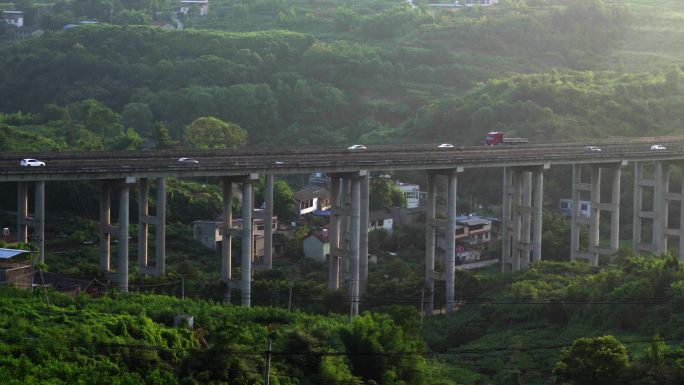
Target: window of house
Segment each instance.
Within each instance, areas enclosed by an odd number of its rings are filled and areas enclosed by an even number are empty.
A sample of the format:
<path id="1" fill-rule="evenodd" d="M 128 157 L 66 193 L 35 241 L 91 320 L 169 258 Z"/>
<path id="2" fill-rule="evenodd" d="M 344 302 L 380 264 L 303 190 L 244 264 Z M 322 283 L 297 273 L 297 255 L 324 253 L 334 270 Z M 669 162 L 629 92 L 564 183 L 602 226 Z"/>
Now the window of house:
<path id="1" fill-rule="evenodd" d="M 262 231 L 266 228 L 265 227 L 263 223 L 259 223 L 258 225 L 257 223 L 256 229 L 260 231 Z"/>
<path id="2" fill-rule="evenodd" d="M 588 209 L 588 205 L 586 204 L 582 204 L 581 206 L 581 210 L 584 211 L 586 211 Z"/>

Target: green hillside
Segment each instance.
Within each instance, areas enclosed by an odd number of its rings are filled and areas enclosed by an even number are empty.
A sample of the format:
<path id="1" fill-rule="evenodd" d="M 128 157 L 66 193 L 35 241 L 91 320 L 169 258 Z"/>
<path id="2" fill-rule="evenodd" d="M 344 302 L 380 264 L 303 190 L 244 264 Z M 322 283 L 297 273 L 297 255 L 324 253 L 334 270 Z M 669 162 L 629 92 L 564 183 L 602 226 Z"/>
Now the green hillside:
<path id="1" fill-rule="evenodd" d="M 0 287 L 0 376 L 3 384 L 262 384 L 264 359 L 268 340 L 272 340 L 271 384 L 317 384 L 340 383 L 358 385 L 373 381 L 378 384 L 448 384 L 428 375 L 432 369 L 420 353 L 424 350 L 415 328 L 418 316 L 415 311 L 402 311 L 401 327 L 387 315 L 369 313 L 350 322 L 346 317 L 309 315 L 274 309 L 229 307 L 199 300 L 182 300 L 164 296 L 136 295 L 110 296 L 94 299 L 83 296 L 72 298 L 52 291 L 48 294 Z M 174 328 L 174 315 L 185 314 L 194 316 L 194 329 Z M 420 354 L 393 355 L 392 352 L 416 352 Z"/>
<path id="2" fill-rule="evenodd" d="M 350 2 L 261 0 L 252 2 L 224 1 L 213 3 L 208 16 L 192 18 L 197 29 L 166 31 L 156 27 L 93 25 L 64 30 L 52 28 L 43 36 L 0 48 L 0 110 L 8 114 L 19 112 L 40 114 L 49 103 L 69 109 L 68 114 L 35 118 L 31 130 L 59 141 L 60 134 L 69 148 L 97 148 L 90 139 L 69 140 L 68 126 L 75 124 L 91 128 L 94 123 L 71 112 L 92 98 L 112 110 L 104 120 L 112 132 L 95 132 L 106 147 L 130 145 L 132 133 L 153 140 L 152 123 L 163 122 L 174 140 L 182 139 L 184 127 L 200 116 L 213 116 L 239 125 L 248 132 L 248 144 L 340 145 L 356 141 L 374 143 L 403 142 L 406 134 L 421 141 L 465 137 L 469 143 L 480 143 L 483 132 L 496 127 L 534 138 L 560 139 L 620 135 L 671 133 L 678 128 L 680 118 L 664 114 L 681 110 L 681 29 L 677 25 L 683 14 L 679 3 L 665 2 L 656 7 L 643 2 L 612 4 L 598 0 L 517 2 L 505 1 L 496 6 L 451 10 L 430 8 L 426 2 L 416 2 L 417 8 L 393 1 Z M 64 3 L 70 15 L 97 17 L 97 8 L 73 8 L 77 3 Z M 58 129 L 47 132 L 34 123 L 50 123 Z M 153 4 L 141 3 L 135 12 L 145 12 Z M 544 103 L 549 92 L 557 94 L 553 104 Z M 644 119 L 624 116 L 622 109 L 639 116 L 646 114 Z M 115 6 L 115 12 L 124 12 L 126 4 Z M 432 116 L 447 108 L 445 117 Z M 113 144 L 119 134 L 126 137 Z"/>

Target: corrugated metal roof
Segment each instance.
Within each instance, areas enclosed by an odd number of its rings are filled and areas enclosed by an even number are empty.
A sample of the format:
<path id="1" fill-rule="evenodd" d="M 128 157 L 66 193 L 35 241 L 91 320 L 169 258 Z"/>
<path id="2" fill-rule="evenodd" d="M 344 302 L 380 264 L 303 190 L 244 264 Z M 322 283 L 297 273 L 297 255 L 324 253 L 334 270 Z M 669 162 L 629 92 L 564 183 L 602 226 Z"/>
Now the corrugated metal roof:
<path id="1" fill-rule="evenodd" d="M 23 253 L 29 252 L 28 250 L 12 249 L 0 248 L 0 259 L 8 259 L 20 254 Z"/>

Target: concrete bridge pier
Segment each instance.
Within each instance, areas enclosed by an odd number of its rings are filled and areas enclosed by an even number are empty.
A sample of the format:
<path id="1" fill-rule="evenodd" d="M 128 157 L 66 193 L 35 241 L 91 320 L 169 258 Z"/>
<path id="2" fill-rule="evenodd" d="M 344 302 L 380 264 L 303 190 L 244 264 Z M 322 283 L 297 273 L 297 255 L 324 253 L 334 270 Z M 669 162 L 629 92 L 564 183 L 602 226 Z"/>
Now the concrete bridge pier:
<path id="1" fill-rule="evenodd" d="M 455 260 L 456 256 L 455 245 L 456 223 L 457 210 L 456 206 L 457 202 L 457 180 L 456 169 L 453 172 L 447 175 L 448 184 L 447 185 L 447 225 L 445 231 L 446 248 L 445 263 L 446 304 L 446 312 L 451 314 L 454 310 L 455 298 Z"/>
<path id="2" fill-rule="evenodd" d="M 224 286 L 224 303 L 230 303 L 231 296 L 230 291 L 231 288 L 229 284 L 232 279 L 232 237 L 233 233 L 232 220 L 232 186 L 233 182 L 230 177 L 222 177 L 222 216 L 223 220 L 222 231 L 221 269 L 221 279 Z"/>
<path id="3" fill-rule="evenodd" d="M 502 272 L 528 269 L 531 261 L 541 261 L 542 216 L 543 202 L 543 171 L 548 166 L 519 167 L 505 167 L 503 182 L 503 206 L 501 233 L 502 237 Z"/>
<path id="4" fill-rule="evenodd" d="M 100 223 L 99 227 L 100 237 L 100 271 L 106 273 L 110 271 L 111 239 L 111 235 L 115 230 L 111 223 L 111 181 L 103 180 L 100 184 Z"/>
<path id="5" fill-rule="evenodd" d="M 328 285 L 330 289 L 338 290 L 343 276 L 347 280 L 351 307 L 350 312 L 352 316 L 358 315 L 361 295 L 367 284 L 368 266 L 368 189 L 369 183 L 367 170 L 361 170 L 353 173 L 343 173 L 331 174 L 331 194 L 332 208 L 329 232 L 330 248 L 328 260 L 329 266 Z"/>
<path id="6" fill-rule="evenodd" d="M 355 316 L 359 314 L 359 277 L 360 257 L 359 253 L 360 247 L 360 236 L 361 224 L 360 219 L 361 205 L 360 201 L 361 187 L 361 183 L 359 178 L 353 178 L 351 181 L 351 204 L 350 227 L 349 262 L 349 286 L 351 306 L 351 316 Z"/>
<path id="7" fill-rule="evenodd" d="M 128 238 L 129 226 L 129 217 L 130 185 L 136 182 L 134 177 L 127 177 L 126 179 L 114 181 L 109 180 L 105 180 L 101 182 L 100 203 L 100 268 L 102 272 L 106 273 L 108 279 L 117 283 L 119 288 L 123 292 L 128 292 L 128 288 L 129 242 Z M 118 193 L 118 201 L 119 205 L 118 220 L 117 226 L 111 225 L 111 192 L 114 188 Z M 111 270 L 111 236 L 117 237 L 118 241 L 118 260 L 116 273 Z"/>
<path id="8" fill-rule="evenodd" d="M 242 181 L 242 230 L 241 241 L 242 247 L 241 270 L 241 304 L 247 307 L 251 307 L 251 287 L 252 271 L 253 249 L 253 183 L 258 178 L 258 174 L 254 174 L 255 178 L 247 177 Z"/>
<path id="9" fill-rule="evenodd" d="M 671 193 L 669 187 L 669 163 L 656 160 L 653 164 L 652 178 L 645 178 L 644 162 L 635 162 L 633 230 L 633 244 L 636 255 L 647 253 L 659 254 L 668 251 L 667 236 L 678 236 L 680 243 L 679 257 L 684 259 L 684 243 L 682 234 L 684 227 L 684 222 L 680 222 L 680 229 L 672 229 L 668 227 L 669 201 L 679 201 L 684 205 L 684 182 L 680 194 Z M 643 196 L 646 189 L 652 190 L 652 203 L 650 212 L 643 210 Z M 643 242 L 643 221 L 651 222 L 651 242 Z M 684 220 L 684 206 L 681 207 L 680 217 Z"/>
<path id="10" fill-rule="evenodd" d="M 573 204 L 571 222 L 571 260 L 585 259 L 593 266 L 597 266 L 599 255 L 611 255 L 617 253 L 619 246 L 619 220 L 621 167 L 627 163 L 625 162 L 614 164 L 595 164 L 589 165 L 590 177 L 588 182 L 583 180 L 581 164 L 573 164 L 572 200 Z M 608 247 L 600 247 L 600 219 L 602 211 L 610 213 L 610 243 Z M 611 173 L 611 195 L 610 202 L 601 202 L 601 191 L 602 169 Z M 590 198 L 590 213 L 589 217 L 582 216 L 581 211 L 582 192 L 588 193 Z M 580 234 L 581 226 L 588 226 L 589 230 L 588 239 L 588 247 L 585 251 L 580 248 Z"/>
<path id="11" fill-rule="evenodd" d="M 265 270 L 272 270 L 273 240 L 273 185 L 273 174 L 267 174 L 265 180 L 265 188 L 264 190 L 265 208 L 263 213 L 264 217 L 264 257 L 263 266 Z"/>
<path id="12" fill-rule="evenodd" d="M 139 183 L 138 234 L 138 257 L 139 271 L 141 274 L 162 275 L 165 271 L 165 229 L 166 207 L 166 178 L 157 178 L 156 197 L 156 215 L 149 215 L 149 186 L 147 178 L 141 178 Z M 149 225 L 155 225 L 155 266 L 150 266 L 148 262 L 148 229 Z"/>
<path id="13" fill-rule="evenodd" d="M 44 231 L 45 223 L 45 181 L 36 181 L 34 184 L 34 213 L 32 217 L 29 213 L 28 182 L 18 182 L 18 207 L 17 211 L 18 215 L 17 222 L 17 241 L 23 243 L 32 243 L 38 250 L 38 259 L 34 262 L 45 263 Z M 33 228 L 34 233 L 31 240 L 29 238 L 29 227 Z"/>
<path id="14" fill-rule="evenodd" d="M 435 270 L 436 221 L 436 174 L 432 172 L 427 172 L 427 196 L 426 219 L 426 256 L 425 263 L 426 267 L 425 276 L 425 313 L 431 316 L 434 312 L 434 284 L 437 273 Z"/>
<path id="15" fill-rule="evenodd" d="M 242 306 L 251 307 L 251 284 L 254 258 L 253 217 L 253 185 L 259 178 L 259 174 L 253 173 L 240 178 L 222 177 L 222 206 L 223 214 L 221 262 L 221 280 L 225 284 L 224 297 L 224 303 L 230 303 L 230 289 L 239 289 L 241 293 L 240 300 Z M 232 183 L 240 183 L 242 195 L 242 230 L 232 228 Z M 232 279 L 232 256 L 231 249 L 233 236 L 240 236 L 242 245 L 241 258 L 241 277 L 239 281 Z"/>
<path id="16" fill-rule="evenodd" d="M 119 240 L 118 255 L 118 266 L 117 271 L 119 288 L 123 292 L 128 292 L 129 253 L 128 230 L 129 232 L 129 188 L 127 184 L 125 184 L 119 188 L 119 222 L 118 227 L 119 231 L 118 236 Z"/>
<path id="17" fill-rule="evenodd" d="M 426 304 L 425 311 L 426 315 L 432 315 L 434 311 L 434 280 L 445 280 L 446 313 L 454 312 L 455 300 L 455 265 L 456 255 L 455 240 L 456 232 L 457 174 L 463 171 L 463 168 L 459 167 L 451 170 L 429 170 L 427 176 L 428 181 L 426 231 L 426 253 L 425 300 Z M 437 175 L 444 175 L 446 179 L 446 189 L 447 203 L 445 215 L 446 219 L 437 219 L 437 209 L 436 198 L 437 194 L 436 179 Z M 444 272 L 435 271 L 435 247 L 437 243 L 437 232 L 443 236 L 445 245 Z"/>
<path id="18" fill-rule="evenodd" d="M 350 230 L 351 224 L 351 206 L 352 182 L 348 173 L 342 176 L 341 185 L 341 192 L 342 196 L 341 201 L 341 207 L 340 211 L 341 215 L 340 249 L 339 253 L 340 257 L 340 281 L 348 284 L 349 280 L 349 260 L 351 236 Z"/>
<path id="19" fill-rule="evenodd" d="M 365 294 L 367 288 L 368 274 L 368 240 L 369 218 L 369 176 L 367 172 L 366 175 L 360 177 L 360 227 L 359 250 L 359 273 L 360 277 L 359 288 L 359 296 Z"/>
<path id="20" fill-rule="evenodd" d="M 340 247 L 340 206 L 341 208 L 340 197 L 341 182 L 339 174 L 331 174 L 331 210 L 329 234 L 329 239 L 330 247 L 328 257 L 329 272 L 328 275 L 328 288 L 334 290 L 339 290 L 340 260 L 340 256 L 338 251 Z"/>

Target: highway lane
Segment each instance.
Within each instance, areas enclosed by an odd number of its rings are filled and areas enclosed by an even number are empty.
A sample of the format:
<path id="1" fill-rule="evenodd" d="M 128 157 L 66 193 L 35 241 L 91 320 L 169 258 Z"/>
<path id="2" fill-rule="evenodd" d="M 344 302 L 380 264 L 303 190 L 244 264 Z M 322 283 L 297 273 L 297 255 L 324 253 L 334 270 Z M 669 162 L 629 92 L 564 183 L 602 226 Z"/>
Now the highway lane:
<path id="1" fill-rule="evenodd" d="M 508 164 L 580 163 L 617 161 L 622 157 L 632 159 L 643 158 L 684 159 L 684 137 L 664 138 L 639 138 L 632 140 L 593 142 L 602 148 L 602 152 L 585 152 L 586 143 L 554 143 L 491 147 L 479 146 L 461 146 L 450 149 L 440 149 L 433 145 L 397 146 L 368 146 L 368 150 L 350 151 L 345 149 L 325 147 L 296 150 L 251 149 L 202 151 L 190 150 L 119 152 L 87 152 L 29 153 L 17 152 L 0 154 L 0 180 L 21 180 L 29 174 L 31 180 L 38 180 L 40 175 L 45 175 L 47 179 L 96 179 L 117 178 L 127 175 L 134 176 L 188 176 L 235 175 L 253 172 L 300 173 L 316 170 L 341 172 L 362 169 L 378 170 L 393 169 L 445 168 L 458 166 L 497 167 Z M 24 158 L 35 158 L 45 161 L 48 166 L 32 168 L 19 166 L 19 161 Z M 198 160 L 199 164 L 183 164 L 178 162 L 178 157 L 189 157 Z M 657 143 L 666 145 L 668 149 L 663 151 L 649 151 L 650 146 Z"/>

